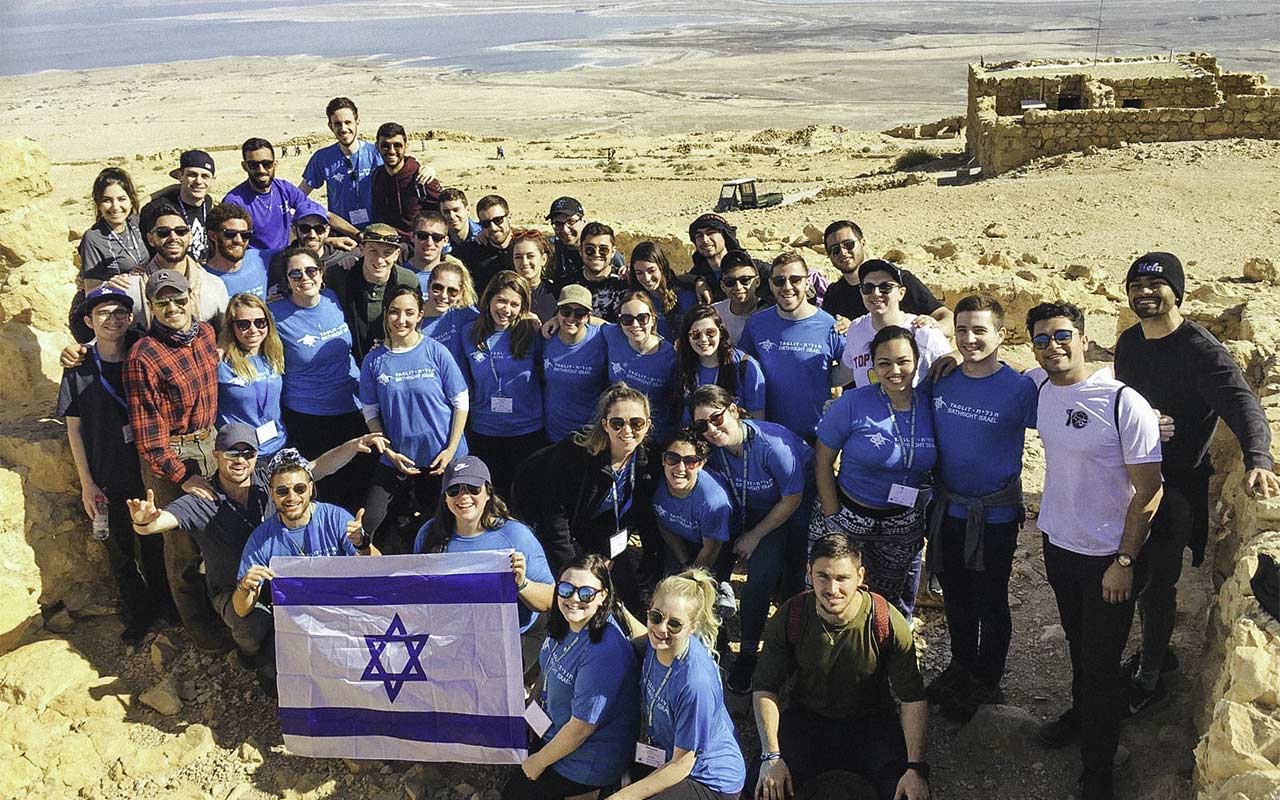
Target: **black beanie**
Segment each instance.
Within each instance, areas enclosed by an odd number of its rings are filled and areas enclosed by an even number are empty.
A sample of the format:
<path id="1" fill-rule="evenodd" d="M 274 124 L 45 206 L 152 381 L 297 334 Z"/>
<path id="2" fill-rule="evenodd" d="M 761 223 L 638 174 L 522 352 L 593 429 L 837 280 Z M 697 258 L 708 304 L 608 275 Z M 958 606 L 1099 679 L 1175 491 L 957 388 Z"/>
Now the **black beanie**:
<path id="1" fill-rule="evenodd" d="M 1176 256 L 1170 253 L 1157 251 L 1144 254 L 1135 260 L 1129 268 L 1125 282 L 1126 287 L 1139 277 L 1152 277 L 1161 279 L 1169 285 L 1175 296 L 1178 306 L 1182 303 L 1185 290 L 1185 278 L 1182 264 Z"/>
<path id="2" fill-rule="evenodd" d="M 718 231 L 728 240 L 732 239 L 735 243 L 728 249 L 738 249 L 736 245 L 736 228 L 730 225 L 727 220 L 716 214 L 708 213 L 700 216 L 689 225 L 689 239 L 693 239 L 696 232 L 701 229 L 710 229 Z"/>

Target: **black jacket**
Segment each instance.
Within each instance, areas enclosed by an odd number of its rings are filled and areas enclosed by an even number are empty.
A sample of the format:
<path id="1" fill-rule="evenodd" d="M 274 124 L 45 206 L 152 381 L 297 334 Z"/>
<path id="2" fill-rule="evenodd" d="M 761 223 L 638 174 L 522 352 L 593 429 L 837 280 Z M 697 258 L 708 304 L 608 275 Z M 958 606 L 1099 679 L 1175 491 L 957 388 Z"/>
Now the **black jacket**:
<path id="1" fill-rule="evenodd" d="M 380 304 L 376 314 L 369 314 L 367 299 L 371 287 L 364 277 L 361 265 L 357 264 L 348 270 L 339 265 L 334 265 L 327 268 L 324 274 L 324 284 L 336 294 L 352 336 L 352 352 L 357 365 L 361 364 L 364 356 L 371 350 L 375 343 L 384 339 L 383 316 Z M 412 270 L 398 266 L 393 269 L 385 287 L 379 287 L 385 299 L 386 293 L 399 286 L 420 287 L 416 275 Z"/>

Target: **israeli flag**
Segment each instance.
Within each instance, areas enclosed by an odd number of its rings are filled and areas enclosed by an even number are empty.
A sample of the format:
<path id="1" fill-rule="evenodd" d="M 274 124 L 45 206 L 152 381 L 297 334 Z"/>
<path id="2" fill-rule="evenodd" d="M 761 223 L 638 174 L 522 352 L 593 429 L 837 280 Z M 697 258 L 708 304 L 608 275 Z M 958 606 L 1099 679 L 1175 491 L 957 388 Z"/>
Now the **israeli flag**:
<path id="1" fill-rule="evenodd" d="M 279 698 L 279 717 L 287 749 L 294 754 L 311 757 L 514 764 L 524 761 L 527 747 L 516 591 L 508 551 L 371 557 L 276 557 L 271 560 Z"/>

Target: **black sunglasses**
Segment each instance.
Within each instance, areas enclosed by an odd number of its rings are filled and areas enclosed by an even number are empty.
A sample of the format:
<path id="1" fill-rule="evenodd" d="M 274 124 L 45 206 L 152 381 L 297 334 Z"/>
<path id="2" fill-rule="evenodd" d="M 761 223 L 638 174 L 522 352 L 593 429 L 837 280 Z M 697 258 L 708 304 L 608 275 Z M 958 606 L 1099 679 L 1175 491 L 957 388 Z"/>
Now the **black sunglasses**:
<path id="1" fill-rule="evenodd" d="M 308 484 L 304 483 L 298 483 L 291 486 L 285 485 L 275 487 L 274 494 L 278 497 L 287 497 L 291 492 L 299 496 L 305 496 L 308 489 Z"/>
<path id="2" fill-rule="evenodd" d="M 612 417 L 607 420 L 608 425 L 613 431 L 618 432 L 622 431 L 624 427 L 629 426 L 633 432 L 638 433 L 646 428 L 649 423 L 648 419 L 638 417 L 634 418 L 625 419 L 621 417 Z"/>
<path id="3" fill-rule="evenodd" d="M 223 228 L 220 232 L 223 238 L 228 240 L 235 239 L 241 239 L 247 241 L 252 237 L 253 231 L 251 230 L 237 230 L 227 229 Z"/>
<path id="4" fill-rule="evenodd" d="M 458 296 L 461 292 L 461 288 L 457 287 L 450 287 L 437 283 L 432 283 L 429 287 L 429 291 L 432 293 L 442 294 L 451 297 Z"/>
<path id="5" fill-rule="evenodd" d="M 493 217 L 488 220 L 481 220 L 480 223 L 482 226 L 496 229 L 502 227 L 507 219 L 508 215 L 501 215 Z"/>
<path id="6" fill-rule="evenodd" d="M 721 426 L 728 409 L 726 408 L 714 413 L 703 419 L 694 420 L 691 426 L 695 432 L 700 435 L 705 434 L 711 425 Z"/>
<path id="7" fill-rule="evenodd" d="M 722 286 L 729 288 L 736 284 L 744 287 L 749 285 L 758 277 L 753 274 L 751 275 L 741 275 L 734 277 L 722 277 L 721 282 Z"/>
<path id="8" fill-rule="evenodd" d="M 188 226 L 179 226 L 175 227 L 157 227 L 152 229 L 152 233 L 160 239 L 164 240 L 175 234 L 179 237 L 184 237 L 190 234 L 191 230 Z"/>
<path id="9" fill-rule="evenodd" d="M 264 316 L 251 319 L 237 319 L 233 321 L 235 328 L 241 332 L 247 332 L 253 327 L 259 330 L 266 330 L 268 327 L 268 321 Z"/>
<path id="10" fill-rule="evenodd" d="M 464 491 L 471 496 L 478 496 L 484 490 L 484 486 L 475 486 L 464 484 L 456 484 L 449 487 L 445 492 L 448 497 L 455 498 L 459 496 Z"/>
<path id="11" fill-rule="evenodd" d="M 585 586 L 576 586 L 567 581 L 562 580 L 557 583 L 555 589 L 556 595 L 562 599 L 568 599 L 575 596 L 578 601 L 584 603 L 590 603 L 597 595 L 601 594 L 604 590 Z"/>
<path id="12" fill-rule="evenodd" d="M 580 320 L 587 318 L 590 314 L 590 310 L 581 308 L 575 308 L 568 306 L 563 306 L 557 309 L 557 314 L 562 317 Z"/>
<path id="13" fill-rule="evenodd" d="M 669 450 L 662 453 L 662 461 L 665 466 L 675 466 L 681 463 L 687 468 L 692 469 L 703 463 L 704 459 L 697 455 L 682 455 Z"/>
<path id="14" fill-rule="evenodd" d="M 264 159 L 262 160 L 245 160 L 243 163 L 247 170 L 256 167 L 266 170 L 270 170 L 275 164 L 275 159 Z"/>
<path id="15" fill-rule="evenodd" d="M 621 325 L 625 327 L 629 327 L 637 323 L 643 327 L 648 325 L 652 318 L 651 314 L 647 312 L 633 315 L 629 314 L 619 314 L 618 319 Z"/>
<path id="16" fill-rule="evenodd" d="M 789 284 L 793 286 L 799 285 L 807 279 L 807 276 L 799 275 L 791 276 L 774 276 L 769 280 L 773 287 L 781 288 Z"/>
<path id="17" fill-rule="evenodd" d="M 859 284 L 859 289 L 862 295 L 869 296 L 877 292 L 886 296 L 890 294 L 898 288 L 899 284 L 887 281 L 876 284 L 872 283 L 863 283 Z"/>
<path id="18" fill-rule="evenodd" d="M 1041 334 L 1033 336 L 1031 340 L 1034 349 L 1041 350 L 1047 349 L 1050 345 L 1051 341 L 1064 345 L 1068 343 L 1072 340 L 1076 333 L 1073 329 L 1061 329 L 1055 331 L 1051 334 Z"/>
<path id="19" fill-rule="evenodd" d="M 229 458 L 233 458 L 248 461 L 254 459 L 257 454 L 254 449 L 247 447 L 224 451 L 224 455 Z"/>
<path id="20" fill-rule="evenodd" d="M 422 230 L 415 230 L 413 233 L 414 238 L 420 241 L 425 241 L 429 239 L 437 243 L 441 243 L 448 238 L 447 233 L 438 233 Z"/>
<path id="21" fill-rule="evenodd" d="M 300 280 L 304 275 L 308 278 L 313 278 L 320 274 L 320 267 L 309 266 L 301 269 L 290 270 L 287 274 L 288 280 Z"/>
<path id="22" fill-rule="evenodd" d="M 647 614 L 647 620 L 649 625 L 655 627 L 665 622 L 668 631 L 673 634 L 678 634 L 683 628 L 685 623 L 674 617 L 665 615 L 660 611 L 656 609 L 650 609 Z"/>
<path id="23" fill-rule="evenodd" d="M 299 223 L 294 223 L 299 234 L 305 235 L 308 234 L 319 234 L 323 233 L 328 229 L 328 225 L 324 223 L 311 224 Z"/>

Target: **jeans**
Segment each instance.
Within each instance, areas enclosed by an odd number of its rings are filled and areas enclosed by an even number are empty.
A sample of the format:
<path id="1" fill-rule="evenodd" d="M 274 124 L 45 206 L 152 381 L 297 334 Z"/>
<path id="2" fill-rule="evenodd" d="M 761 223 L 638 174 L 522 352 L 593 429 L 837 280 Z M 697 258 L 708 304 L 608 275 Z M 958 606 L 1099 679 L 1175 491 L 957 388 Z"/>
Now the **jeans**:
<path id="1" fill-rule="evenodd" d="M 105 543 L 108 557 L 121 605 L 121 615 L 126 627 L 133 625 L 146 625 L 159 616 L 167 616 L 174 613 L 165 564 L 163 535 L 139 536 L 133 530 L 126 497 L 122 495 L 108 495 L 109 538 Z"/>
<path id="2" fill-rule="evenodd" d="M 1012 633 L 1012 622 L 1008 596 L 1008 587 L 1020 523 L 986 524 L 985 530 L 983 571 L 965 569 L 964 549 L 966 520 L 947 516 L 943 522 L 938 541 L 930 541 L 930 547 L 940 548 L 942 569 L 937 575 L 943 589 L 944 606 L 950 638 L 952 662 L 958 664 L 988 685 L 998 685 L 1003 676 Z"/>
<path id="3" fill-rule="evenodd" d="M 1193 523 L 1191 507 L 1186 496 L 1179 489 L 1165 484 L 1163 497 L 1152 523 L 1150 535 L 1140 552 L 1135 564 L 1134 586 L 1141 627 L 1141 660 L 1135 682 L 1149 690 L 1156 688 L 1175 623 L 1176 611 L 1176 586 L 1181 574 L 1184 550 L 1189 540 Z"/>
<path id="4" fill-rule="evenodd" d="M 780 750 L 792 777 L 797 796 L 803 796 L 803 786 L 826 772 L 837 770 L 852 772 L 867 780 L 873 787 L 880 800 L 892 800 L 897 784 L 906 770 L 907 752 L 900 720 L 896 714 L 880 714 L 864 717 L 840 719 L 828 718 L 802 707 L 792 705 L 781 712 L 778 733 Z M 754 791 L 752 779 L 758 771 L 757 765 L 749 776 L 747 790 Z"/>
<path id="5" fill-rule="evenodd" d="M 289 443 L 308 458 L 314 460 L 331 449 L 369 432 L 362 415 L 356 411 L 331 416 L 307 414 L 283 408 L 282 418 L 289 433 Z M 339 505 L 354 513 L 361 507 L 378 457 L 376 453 L 358 453 L 345 467 L 317 482 L 316 490 L 318 499 Z"/>
<path id="6" fill-rule="evenodd" d="M 363 503 L 365 510 L 363 525 L 381 552 L 388 555 L 411 553 L 414 540 L 420 524 L 415 524 L 402 529 L 398 521 L 401 516 L 408 516 L 420 511 L 423 521 L 434 517 L 441 495 L 441 476 L 429 474 L 425 467 L 420 475 L 406 475 L 394 467 L 378 463 L 374 470 L 373 478 Z"/>
<path id="7" fill-rule="evenodd" d="M 802 502 L 797 511 L 778 528 L 763 537 L 747 561 L 747 580 L 740 597 L 740 654 L 756 654 L 767 617 L 771 599 L 781 602 L 803 590 L 810 503 Z M 715 569 L 717 580 L 728 580 L 736 558 L 732 540 L 722 546 Z M 744 528 L 749 529 L 767 513 L 749 513 Z"/>
<path id="8" fill-rule="evenodd" d="M 544 431 L 540 429 L 531 433 L 511 436 L 491 436 L 468 432 L 467 439 L 470 454 L 482 460 L 490 470 L 492 486 L 497 494 L 505 500 L 510 498 L 512 484 L 517 468 L 531 455 L 548 444 Z"/>

